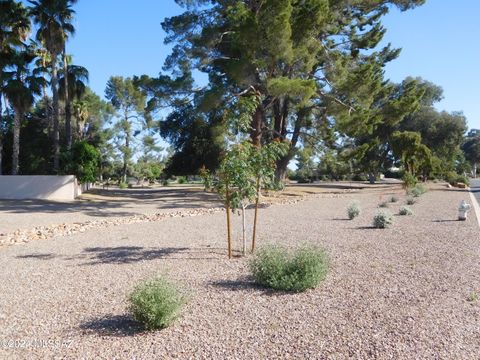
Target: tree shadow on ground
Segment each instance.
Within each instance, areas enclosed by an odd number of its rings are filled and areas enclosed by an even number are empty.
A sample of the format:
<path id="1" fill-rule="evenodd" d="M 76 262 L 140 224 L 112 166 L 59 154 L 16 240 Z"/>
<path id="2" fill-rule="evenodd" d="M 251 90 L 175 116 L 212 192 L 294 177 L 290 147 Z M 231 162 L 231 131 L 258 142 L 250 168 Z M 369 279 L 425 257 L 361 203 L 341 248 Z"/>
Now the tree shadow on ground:
<path id="1" fill-rule="evenodd" d="M 109 315 L 104 317 L 93 319 L 81 324 L 80 327 L 86 334 L 91 333 L 106 336 L 124 337 L 137 335 L 145 331 L 145 328 L 139 323 L 129 316 L 125 315 Z"/>
<path id="2" fill-rule="evenodd" d="M 456 219 L 439 219 L 441 220 L 436 219 L 438 220 L 433 220 L 431 221 L 437 223 L 450 222 L 460 222 L 460 220 Z"/>
<path id="3" fill-rule="evenodd" d="M 370 226 L 360 226 L 352 228 L 350 229 L 355 230 L 374 230 L 379 229 L 372 225 L 368 225 Z"/>
<path id="4" fill-rule="evenodd" d="M 189 248 L 182 247 L 176 248 L 169 247 L 163 248 L 147 248 L 136 246 L 120 246 L 116 247 L 93 247 L 85 248 L 83 254 L 90 260 L 82 265 L 114 264 L 127 264 L 142 261 L 152 260 L 166 257 L 173 254 L 189 250 Z"/>
<path id="5" fill-rule="evenodd" d="M 223 290 L 230 291 L 247 291 L 251 290 L 263 292 L 262 293 L 267 296 L 277 296 L 292 295 L 297 294 L 297 292 L 280 290 L 273 289 L 259 284 L 254 281 L 252 277 L 245 277 L 234 280 L 222 280 L 212 281 L 208 283 L 209 285 Z"/>
<path id="6" fill-rule="evenodd" d="M 35 253 L 31 254 L 21 255 L 16 256 L 16 258 L 23 259 L 30 259 L 47 260 L 52 259 L 56 257 L 54 254 L 50 253 L 43 253 L 45 254 L 39 253 Z"/>
<path id="7" fill-rule="evenodd" d="M 224 280 L 210 281 L 207 285 L 217 288 L 232 291 L 240 291 L 252 289 L 265 289 L 254 283 L 251 279 L 245 278 L 235 280 Z"/>
<path id="8" fill-rule="evenodd" d="M 222 204 L 217 194 L 213 193 L 208 193 L 200 189 L 192 188 L 174 188 L 170 189 L 137 189 L 111 190 L 91 189 L 81 197 L 73 201 L 25 200 L 8 200 L 0 199 L 1 213 L 9 213 L 18 214 L 45 213 L 50 214 L 59 213 L 81 213 L 88 216 L 97 217 L 124 217 L 137 215 L 142 213 L 141 208 L 138 212 L 131 208 L 148 206 L 152 208 L 151 210 L 159 209 L 164 210 L 173 209 L 196 209 L 205 207 L 208 203 L 208 207 L 215 206 L 221 206 Z"/>

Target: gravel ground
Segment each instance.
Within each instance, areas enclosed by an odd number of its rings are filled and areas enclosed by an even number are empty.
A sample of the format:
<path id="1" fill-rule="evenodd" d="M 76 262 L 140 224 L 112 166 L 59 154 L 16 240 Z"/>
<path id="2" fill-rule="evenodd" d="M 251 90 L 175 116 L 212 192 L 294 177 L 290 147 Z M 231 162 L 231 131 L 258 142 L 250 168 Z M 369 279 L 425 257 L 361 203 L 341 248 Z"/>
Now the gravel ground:
<path id="1" fill-rule="evenodd" d="M 29 229 L 35 226 L 49 226 L 64 223 L 75 223 L 110 218 L 110 219 L 131 217 L 141 214 L 152 214 L 170 212 L 176 210 L 195 209 L 220 205 L 215 202 L 216 195 L 204 192 L 202 188 L 173 187 L 153 189 L 126 189 L 122 190 L 114 189 L 106 190 L 96 189 L 81 196 L 78 200 L 67 202 L 35 200 L 0 200 L 0 241 L 2 235 L 19 230 Z"/>
<path id="2" fill-rule="evenodd" d="M 175 211 L 209 208 L 222 206 L 217 195 L 205 192 L 202 186 L 179 186 L 125 189 L 112 188 L 108 190 L 96 188 L 84 194 L 76 200 L 67 202 L 36 200 L 0 200 L 0 242 L 5 235 L 19 230 L 22 231 L 29 230 L 34 227 L 47 227 L 64 224 L 77 224 L 89 221 L 96 221 L 108 219 L 126 219 L 145 214 L 150 215 L 168 213 Z M 286 190 L 280 193 L 274 193 L 269 202 L 283 201 L 287 198 L 294 198 L 317 193 L 341 193 L 355 191 L 347 188 L 361 187 L 361 184 L 343 183 L 308 184 L 288 186 Z M 382 187 L 379 183 L 376 187 Z"/>
<path id="3" fill-rule="evenodd" d="M 333 197 L 326 195 L 290 205 L 277 205 L 261 210 L 259 244 L 274 242 L 292 246 L 302 243 L 312 243 L 324 246 L 330 254 L 332 268 L 327 278 L 318 288 L 299 294 L 276 293 L 255 286 L 248 276 L 245 258 L 226 259 L 224 213 L 184 218 L 170 218 L 157 222 L 117 226 L 49 240 L 32 242 L 0 249 L 3 277 L 0 286 L 0 358 L 18 359 L 69 358 L 73 359 L 234 358 L 261 359 L 265 358 L 360 359 L 476 359 L 480 353 L 480 300 L 468 301 L 473 292 L 480 294 L 480 252 L 478 227 L 474 218 L 461 222 L 456 221 L 456 208 L 461 199 L 470 200 L 466 192 L 438 188 L 427 193 L 413 206 L 414 216 L 395 216 L 395 226 L 385 230 L 371 229 L 371 220 L 380 202 L 388 199 L 389 195 L 357 193 Z M 128 316 L 125 298 L 135 284 L 157 274 L 164 274 L 181 285 L 189 299 L 181 317 L 172 327 L 161 331 L 145 333 Z M 353 221 L 346 220 L 345 207 L 354 199 L 360 201 L 364 213 Z M 399 194 L 401 201 L 390 206 L 393 213 L 404 203 L 405 197 Z M 48 342 L 45 347 L 40 347 L 38 341 Z M 235 217 L 237 231 L 241 220 Z"/>

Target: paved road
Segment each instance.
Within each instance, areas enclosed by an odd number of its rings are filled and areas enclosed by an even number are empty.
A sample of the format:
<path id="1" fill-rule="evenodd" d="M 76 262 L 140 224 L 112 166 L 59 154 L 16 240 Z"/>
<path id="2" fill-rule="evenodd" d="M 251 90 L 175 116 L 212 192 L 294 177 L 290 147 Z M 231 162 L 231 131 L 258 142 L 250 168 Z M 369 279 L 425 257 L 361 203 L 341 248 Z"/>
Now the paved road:
<path id="1" fill-rule="evenodd" d="M 477 201 L 480 205 L 480 179 L 471 179 L 470 182 L 470 186 L 471 190 Z"/>

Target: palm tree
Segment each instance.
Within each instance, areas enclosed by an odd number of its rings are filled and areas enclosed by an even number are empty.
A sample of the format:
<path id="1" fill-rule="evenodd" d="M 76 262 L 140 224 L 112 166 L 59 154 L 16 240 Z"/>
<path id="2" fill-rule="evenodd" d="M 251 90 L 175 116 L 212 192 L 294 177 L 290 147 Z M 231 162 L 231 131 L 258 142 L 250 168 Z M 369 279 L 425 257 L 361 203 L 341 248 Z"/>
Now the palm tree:
<path id="1" fill-rule="evenodd" d="M 3 103 L 5 79 L 6 77 L 4 72 L 11 62 L 16 47 L 22 46 L 30 31 L 30 21 L 28 15 L 28 11 L 22 4 L 12 0 L 4 0 L 0 2 L 0 175 L 2 174 L 3 128 Z"/>
<path id="2" fill-rule="evenodd" d="M 29 49 L 22 51 L 18 51 L 12 55 L 12 63 L 9 68 L 11 71 L 4 71 L 6 81 L 4 91 L 7 98 L 15 113 L 14 117 L 12 163 L 12 175 L 17 175 L 19 168 L 20 137 L 21 121 L 25 114 L 33 104 L 35 95 L 41 94 L 42 83 L 46 80 L 35 70 L 33 70 L 31 65 L 35 58 L 35 54 Z"/>
<path id="3" fill-rule="evenodd" d="M 51 74 L 50 65 L 51 64 L 50 53 L 37 41 L 30 39 L 30 46 L 36 54 L 37 58 L 35 62 L 35 66 L 38 71 L 44 74 L 46 78 Z M 45 115 L 47 122 L 47 126 L 49 137 L 53 139 L 52 132 L 52 120 L 51 116 L 52 112 L 51 100 L 48 94 L 47 87 L 49 83 L 45 80 L 42 90 L 42 96 L 44 104 L 45 110 Z"/>
<path id="4" fill-rule="evenodd" d="M 67 78 L 65 78 L 65 72 L 63 72 L 63 76 L 59 79 L 59 91 L 60 97 L 65 103 L 66 124 L 72 124 L 72 108 L 71 103 L 75 100 L 79 100 L 86 90 L 86 84 L 89 79 L 89 74 L 87 69 L 81 66 L 75 65 L 68 65 Z M 67 148 L 70 149 L 72 144 L 73 132 L 71 129 L 67 134 Z"/>
<path id="5" fill-rule="evenodd" d="M 51 60 L 51 85 L 53 102 L 54 144 L 54 171 L 59 172 L 60 148 L 59 113 L 58 74 L 58 58 L 60 54 L 64 53 L 65 45 L 67 38 L 75 33 L 75 29 L 72 23 L 74 11 L 70 6 L 78 0 L 28 0 L 33 6 L 30 10 L 34 23 L 39 27 L 36 36 L 38 41 L 42 43 L 50 54 Z M 67 132 L 70 128 L 70 124 L 66 124 Z M 68 73 L 67 66 L 65 66 L 65 73 Z"/>

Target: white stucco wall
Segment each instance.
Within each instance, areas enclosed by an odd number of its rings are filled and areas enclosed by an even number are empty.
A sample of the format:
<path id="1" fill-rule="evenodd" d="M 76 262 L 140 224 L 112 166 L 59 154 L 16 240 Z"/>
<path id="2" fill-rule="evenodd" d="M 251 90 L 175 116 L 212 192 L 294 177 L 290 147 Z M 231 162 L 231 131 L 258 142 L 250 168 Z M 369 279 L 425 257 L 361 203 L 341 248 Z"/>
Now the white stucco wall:
<path id="1" fill-rule="evenodd" d="M 76 179 L 73 175 L 63 176 L 29 176 L 25 175 L 17 176 L 6 176 L 0 176 L 0 199 L 37 199 L 60 200 L 74 200 L 76 196 L 81 195 L 81 187 L 77 185 Z"/>

